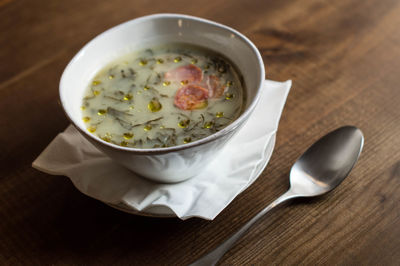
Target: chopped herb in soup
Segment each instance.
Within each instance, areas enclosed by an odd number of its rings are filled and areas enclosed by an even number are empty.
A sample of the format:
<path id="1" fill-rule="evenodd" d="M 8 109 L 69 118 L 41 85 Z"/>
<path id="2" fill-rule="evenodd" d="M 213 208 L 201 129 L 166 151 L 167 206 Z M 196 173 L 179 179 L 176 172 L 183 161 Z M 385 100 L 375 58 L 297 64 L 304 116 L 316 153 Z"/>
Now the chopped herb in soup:
<path id="1" fill-rule="evenodd" d="M 108 142 L 125 147 L 146 148 L 168 147 L 192 142 L 210 135 L 224 128 L 237 118 L 240 114 L 244 105 L 244 96 L 243 83 L 235 67 L 226 59 L 220 55 L 202 48 L 186 45 L 171 44 L 141 51 L 126 55 L 113 62 L 99 72 L 89 84 L 82 103 L 82 118 L 89 132 Z"/>

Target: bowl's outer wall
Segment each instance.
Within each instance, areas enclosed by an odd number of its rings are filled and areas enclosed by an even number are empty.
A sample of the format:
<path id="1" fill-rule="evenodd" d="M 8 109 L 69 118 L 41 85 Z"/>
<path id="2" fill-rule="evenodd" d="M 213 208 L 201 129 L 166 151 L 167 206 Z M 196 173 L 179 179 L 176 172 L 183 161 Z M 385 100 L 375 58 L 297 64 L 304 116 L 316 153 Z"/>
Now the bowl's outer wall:
<path id="1" fill-rule="evenodd" d="M 101 144 L 84 135 L 89 141 L 115 161 L 143 177 L 145 177 L 154 181 L 166 183 L 174 183 L 186 180 L 194 176 L 204 170 L 209 163 L 215 158 L 217 154 L 221 152 L 225 144 L 232 136 L 237 131 L 232 131 L 217 140 L 200 145 L 177 151 L 160 154 L 153 154 L 149 155 L 137 154 L 127 152 L 123 152 Z"/>

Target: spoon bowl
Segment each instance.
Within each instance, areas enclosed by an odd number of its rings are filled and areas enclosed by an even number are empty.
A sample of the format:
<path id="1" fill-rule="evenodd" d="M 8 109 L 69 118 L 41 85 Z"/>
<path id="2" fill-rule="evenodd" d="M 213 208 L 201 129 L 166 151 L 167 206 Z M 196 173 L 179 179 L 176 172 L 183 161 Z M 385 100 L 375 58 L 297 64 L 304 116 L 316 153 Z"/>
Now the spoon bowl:
<path id="1" fill-rule="evenodd" d="M 262 210 L 242 227 L 239 231 L 235 233 L 216 248 L 192 264 L 190 265 L 215 265 L 219 260 L 233 245 L 239 239 L 243 236 L 252 225 L 273 208 L 286 201 L 294 198 L 303 197 L 312 197 L 324 194 L 336 188 L 347 176 L 357 161 L 361 152 L 364 142 L 364 138 L 361 130 L 353 126 L 344 126 L 326 135 L 315 143 L 301 156 L 298 159 L 293 166 L 290 173 L 290 189 Z"/>
<path id="2" fill-rule="evenodd" d="M 297 194 L 302 197 L 311 197 L 320 195 L 328 192 L 338 186 L 345 178 L 349 173 L 358 159 L 363 146 L 364 138 L 361 130 L 353 126 L 345 126 L 331 132 L 323 137 L 315 143 L 301 156 L 298 159 L 291 169 L 290 176 L 291 189 L 293 193 Z"/>

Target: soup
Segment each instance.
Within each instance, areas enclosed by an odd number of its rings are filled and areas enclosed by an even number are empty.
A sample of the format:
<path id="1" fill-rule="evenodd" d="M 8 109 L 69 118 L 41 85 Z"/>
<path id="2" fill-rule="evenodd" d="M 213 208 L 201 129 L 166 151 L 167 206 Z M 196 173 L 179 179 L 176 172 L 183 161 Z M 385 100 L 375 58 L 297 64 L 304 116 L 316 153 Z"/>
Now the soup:
<path id="1" fill-rule="evenodd" d="M 125 147 L 144 148 L 157 148 L 174 146 L 189 143 L 208 136 L 224 128 L 236 119 L 241 113 L 244 106 L 245 98 L 242 79 L 233 64 L 221 55 L 206 49 L 190 45 L 176 44 L 169 44 L 124 55 L 103 68 L 91 81 L 85 93 L 82 103 L 82 118 L 89 132 L 108 142 Z"/>

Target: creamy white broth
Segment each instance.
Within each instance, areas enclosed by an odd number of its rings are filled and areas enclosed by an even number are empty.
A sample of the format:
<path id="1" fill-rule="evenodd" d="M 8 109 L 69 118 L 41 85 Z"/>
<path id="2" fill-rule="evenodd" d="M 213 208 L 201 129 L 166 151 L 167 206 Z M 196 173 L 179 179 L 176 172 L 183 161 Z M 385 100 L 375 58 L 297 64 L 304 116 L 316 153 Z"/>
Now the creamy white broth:
<path id="1" fill-rule="evenodd" d="M 99 71 L 89 84 L 82 102 L 82 118 L 89 132 L 106 141 L 125 147 L 145 148 L 168 147 L 192 142 L 210 135 L 222 129 L 232 122 L 241 114 L 245 100 L 244 85 L 235 67 L 225 58 L 211 51 L 191 45 L 175 44 L 169 44 L 124 55 Z"/>

